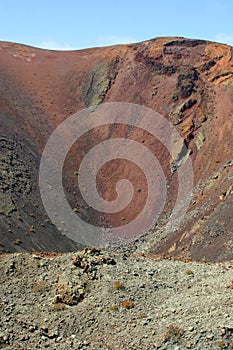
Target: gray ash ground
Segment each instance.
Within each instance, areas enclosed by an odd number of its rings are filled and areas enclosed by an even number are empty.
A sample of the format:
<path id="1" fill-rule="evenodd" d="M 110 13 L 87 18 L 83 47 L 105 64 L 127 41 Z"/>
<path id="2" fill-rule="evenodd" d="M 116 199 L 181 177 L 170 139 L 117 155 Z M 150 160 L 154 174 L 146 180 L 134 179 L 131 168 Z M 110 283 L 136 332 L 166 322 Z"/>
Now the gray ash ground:
<path id="1" fill-rule="evenodd" d="M 1 310 L 0 315 L 0 349 L 80 349 L 104 350 L 121 349 L 133 350 L 172 349 L 176 350 L 195 349 L 233 349 L 233 262 L 218 263 L 214 264 L 198 262 L 185 261 L 133 254 L 116 253 L 91 249 L 87 249 L 81 252 L 57 255 L 18 253 L 1 256 L 0 273 L 1 290 L 0 295 Z"/>

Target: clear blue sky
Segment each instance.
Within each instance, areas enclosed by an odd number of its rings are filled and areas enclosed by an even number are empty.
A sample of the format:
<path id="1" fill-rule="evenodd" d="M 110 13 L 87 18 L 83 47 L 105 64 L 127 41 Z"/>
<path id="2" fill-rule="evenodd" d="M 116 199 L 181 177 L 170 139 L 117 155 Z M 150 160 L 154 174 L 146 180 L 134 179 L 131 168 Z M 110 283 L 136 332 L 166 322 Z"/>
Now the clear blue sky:
<path id="1" fill-rule="evenodd" d="M 233 45 L 233 0 L 227 0 L 148 0 L 101 0 L 97 1 L 83 0 L 0 0 L 0 40 L 11 41 L 52 49 L 77 49 L 87 47 L 142 41 L 159 36 L 182 36 L 192 38 L 200 38 L 223 42 Z"/>

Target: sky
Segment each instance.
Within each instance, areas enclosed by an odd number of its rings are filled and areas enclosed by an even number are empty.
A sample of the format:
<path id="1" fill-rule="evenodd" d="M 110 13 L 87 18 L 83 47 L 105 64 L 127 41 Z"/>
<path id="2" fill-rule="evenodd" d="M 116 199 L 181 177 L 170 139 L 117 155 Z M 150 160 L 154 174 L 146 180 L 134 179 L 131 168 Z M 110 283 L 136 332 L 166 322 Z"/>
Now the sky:
<path id="1" fill-rule="evenodd" d="M 184 0 L 101 0 L 97 1 L 83 0 L 0 0 L 0 40 L 21 43 L 48 49 L 69 50 L 126 43 L 138 42 L 161 36 L 180 36 L 189 38 L 204 39 L 226 43 L 233 46 L 233 0 L 198 0 L 192 1 Z"/>

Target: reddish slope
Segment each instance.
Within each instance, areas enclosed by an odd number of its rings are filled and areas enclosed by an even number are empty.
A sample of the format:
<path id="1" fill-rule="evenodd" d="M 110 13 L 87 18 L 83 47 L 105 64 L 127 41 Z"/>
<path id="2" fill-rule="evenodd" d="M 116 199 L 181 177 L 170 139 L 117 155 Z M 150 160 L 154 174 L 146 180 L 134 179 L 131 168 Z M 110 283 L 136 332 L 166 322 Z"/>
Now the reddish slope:
<path id="1" fill-rule="evenodd" d="M 175 125 L 189 149 L 193 163 L 195 181 L 194 196 L 184 222 L 175 233 L 170 232 L 165 239 L 162 222 L 173 206 L 177 192 L 177 174 L 170 171 L 171 158 L 160 143 L 142 132 L 137 137 L 144 141 L 148 148 L 154 149 L 170 185 L 166 205 L 149 247 L 152 252 L 184 256 L 200 259 L 219 260 L 232 258 L 233 236 L 233 220 L 231 215 L 233 208 L 232 185 L 233 143 L 232 139 L 233 113 L 233 52 L 230 46 L 201 41 L 178 38 L 160 38 L 138 44 L 69 52 L 55 52 L 2 42 L 0 46 L 0 96 L 1 182 L 0 193 L 2 205 L 0 207 L 0 240 L 3 250 L 43 250 L 66 251 L 76 248 L 73 243 L 61 235 L 56 239 L 58 230 L 50 223 L 41 203 L 38 187 L 38 170 L 40 155 L 49 136 L 56 127 L 69 116 L 85 107 L 103 102 L 130 102 L 152 108 L 163 115 Z M 98 142 L 119 136 L 130 137 L 127 128 L 115 129 L 104 127 L 101 131 L 95 130 L 86 138 L 82 138 L 70 151 L 64 167 L 64 183 L 71 206 L 79 206 L 80 216 L 86 220 L 93 220 L 95 224 L 102 222 L 99 214 L 88 208 L 82 200 L 77 186 L 74 172 L 84 153 Z M 114 199 L 114 186 L 117 181 L 112 173 L 114 166 L 113 162 L 102 172 L 110 176 L 105 178 L 100 174 L 101 190 L 104 197 L 108 199 Z M 122 225 L 121 217 L 125 216 L 130 221 L 140 209 L 145 199 L 142 192 L 141 199 L 119 215 L 106 215 L 104 221 L 113 225 Z M 120 171 L 123 177 L 129 177 L 136 187 L 144 189 L 142 173 L 131 164 L 122 163 Z M 77 160 L 73 158 L 78 149 Z"/>

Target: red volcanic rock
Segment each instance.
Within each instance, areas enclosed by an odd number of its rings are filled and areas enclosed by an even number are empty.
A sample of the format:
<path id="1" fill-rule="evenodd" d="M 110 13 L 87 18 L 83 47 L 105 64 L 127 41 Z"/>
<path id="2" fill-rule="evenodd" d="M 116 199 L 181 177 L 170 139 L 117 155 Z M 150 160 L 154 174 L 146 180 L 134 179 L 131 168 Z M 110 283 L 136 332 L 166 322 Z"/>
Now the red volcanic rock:
<path id="1" fill-rule="evenodd" d="M 81 219 L 99 226 L 121 226 L 137 217 L 146 200 L 147 186 L 143 171 L 130 161 L 110 161 L 101 168 L 97 177 L 97 189 L 105 200 L 114 200 L 117 195 L 115 189 L 119 179 L 129 178 L 136 190 L 131 204 L 117 214 L 100 213 L 89 207 L 82 197 L 77 184 L 77 172 L 84 155 L 96 144 L 114 138 L 127 138 L 142 143 L 154 153 L 159 161 L 167 180 L 167 194 L 166 203 L 157 224 L 150 233 L 137 243 L 152 253 L 202 260 L 214 261 L 233 259 L 233 136 L 233 49 L 226 45 L 199 40 L 190 40 L 182 38 L 159 38 L 141 43 L 67 52 L 48 51 L 22 45 L 0 42 L 0 141 L 1 145 L 0 164 L 0 247 L 2 251 L 44 251 L 63 252 L 77 249 L 80 245 L 64 236 L 58 229 L 47 216 L 40 197 L 38 178 L 40 156 L 50 135 L 65 119 L 84 108 L 108 102 L 128 102 L 148 107 L 161 114 L 174 125 L 181 138 L 173 143 L 171 153 L 151 134 L 140 129 L 136 132 L 123 125 L 105 126 L 92 130 L 77 141 L 68 153 L 64 166 L 63 183 L 70 205 Z M 177 170 L 186 160 L 188 155 L 192 160 L 194 179 L 193 196 L 184 219 L 175 230 L 165 230 L 165 224 L 175 204 L 178 188 Z M 184 153 L 184 144 L 187 149 Z"/>

